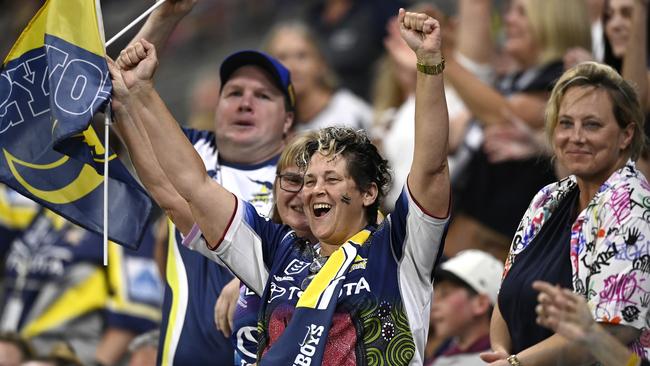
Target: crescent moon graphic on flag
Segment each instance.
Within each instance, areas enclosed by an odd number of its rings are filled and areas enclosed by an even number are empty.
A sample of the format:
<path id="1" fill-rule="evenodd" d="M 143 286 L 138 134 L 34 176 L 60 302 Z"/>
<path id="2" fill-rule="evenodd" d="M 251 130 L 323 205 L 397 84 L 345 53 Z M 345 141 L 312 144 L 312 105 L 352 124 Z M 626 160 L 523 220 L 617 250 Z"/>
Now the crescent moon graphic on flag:
<path id="1" fill-rule="evenodd" d="M 23 161 L 17 158 L 3 148 L 3 152 L 10 170 L 17 181 L 28 191 L 35 196 L 53 204 L 67 204 L 76 201 L 94 191 L 103 181 L 103 176 L 99 175 L 90 165 L 84 165 L 76 178 L 68 184 L 60 188 L 52 190 L 41 190 L 31 185 L 18 171 L 16 165 L 27 168 L 39 170 L 51 170 L 61 166 L 69 160 L 69 156 L 64 156 L 60 159 L 52 163 L 46 164 L 36 164 Z"/>

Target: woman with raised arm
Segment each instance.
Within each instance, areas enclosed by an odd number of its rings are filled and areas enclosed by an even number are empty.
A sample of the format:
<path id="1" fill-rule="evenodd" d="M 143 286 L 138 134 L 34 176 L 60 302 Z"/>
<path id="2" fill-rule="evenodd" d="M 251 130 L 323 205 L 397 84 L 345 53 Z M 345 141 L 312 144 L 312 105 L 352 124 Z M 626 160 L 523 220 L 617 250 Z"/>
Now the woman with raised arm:
<path id="1" fill-rule="evenodd" d="M 503 259 L 507 254 L 509 241 L 516 229 L 519 218 L 526 208 L 529 200 L 540 188 L 556 180 L 551 159 L 536 149 L 535 139 L 523 142 L 516 137 L 532 135 L 543 129 L 544 109 L 550 88 L 563 72 L 562 57 L 569 47 L 590 47 L 590 33 L 584 0 L 511 0 L 504 16 L 504 37 L 503 53 L 517 65 L 493 85 L 483 82 L 457 61 L 457 55 L 449 55 L 449 66 L 445 75 L 473 116 L 475 122 L 481 125 L 486 133 L 480 147 L 474 154 L 465 171 L 464 183 L 455 187 L 456 206 L 446 241 L 446 255 L 452 255 L 470 245 L 490 252 Z M 484 39 L 490 32 L 490 0 L 471 0 L 461 10 L 472 10 L 469 14 L 460 14 L 459 50 L 461 55 L 486 60 L 487 49 L 476 55 L 476 39 Z"/>
<path id="2" fill-rule="evenodd" d="M 302 198 L 311 231 L 319 242 L 318 246 L 305 245 L 290 229 L 260 218 L 250 204 L 239 199 L 207 176 L 202 162 L 186 139 L 152 86 L 151 77 L 156 65 L 155 49 L 143 41 L 141 51 L 127 52 L 120 59 L 124 71 L 137 79 L 130 88 L 132 107 L 138 108 L 145 129 L 161 166 L 177 191 L 189 205 L 196 224 L 185 240 L 186 244 L 205 255 L 225 263 L 248 287 L 261 294 L 259 365 L 311 364 L 366 364 L 375 362 L 394 365 L 421 364 L 426 337 L 434 266 L 441 249 L 442 236 L 449 212 L 450 190 L 447 162 L 448 119 L 444 96 L 440 31 L 438 22 L 428 15 L 399 11 L 401 34 L 418 57 L 416 100 L 414 160 L 406 186 L 396 205 L 395 211 L 377 227 L 377 210 L 390 178 L 387 165 L 364 133 L 344 128 L 327 128 L 305 145 L 298 162 L 305 174 Z M 115 79 L 123 74 L 113 73 Z"/>

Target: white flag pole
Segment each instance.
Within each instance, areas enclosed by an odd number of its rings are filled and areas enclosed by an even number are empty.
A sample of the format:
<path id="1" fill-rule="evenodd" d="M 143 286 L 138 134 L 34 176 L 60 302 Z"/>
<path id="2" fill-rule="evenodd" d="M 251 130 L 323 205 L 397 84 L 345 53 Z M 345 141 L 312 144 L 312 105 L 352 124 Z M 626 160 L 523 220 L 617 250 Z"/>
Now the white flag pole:
<path id="1" fill-rule="evenodd" d="M 142 14 L 134 20 L 128 25 L 114 36 L 106 43 L 105 47 L 109 46 L 120 37 L 147 16 L 165 2 L 165 0 L 159 0 Z"/>
<path id="2" fill-rule="evenodd" d="M 109 169 L 108 165 L 109 161 L 109 127 L 111 120 L 111 106 L 110 101 L 106 105 L 105 111 L 104 136 L 104 173 L 103 196 L 103 264 L 106 268 L 108 264 L 108 185 Z M 99 28 L 99 34 L 103 43 L 105 40 L 105 33 L 103 25 L 103 18 L 101 8 L 101 4 L 99 0 L 95 0 L 95 7 Z"/>
<path id="3" fill-rule="evenodd" d="M 105 113 L 104 130 L 104 151 L 104 167 L 103 206 L 103 265 L 106 266 L 108 265 L 108 215 L 108 199 L 109 155 L 109 129 L 111 121 L 111 107 L 110 102 L 107 105 Z"/>
<path id="4" fill-rule="evenodd" d="M 104 203 L 103 208 L 103 265 L 108 266 L 108 199 L 109 153 L 109 136 L 111 120 L 111 107 L 110 102 L 107 105 L 105 112 L 104 135 L 104 144 L 105 148 L 104 161 L 104 182 L 103 199 Z M 114 36 L 107 42 L 105 44 L 105 49 L 120 37 L 165 2 L 165 0 L 159 0 L 142 14 Z M 103 39 L 105 39 L 100 5 L 99 1 L 96 0 L 96 7 L 98 19 L 102 28 L 100 33 Z"/>

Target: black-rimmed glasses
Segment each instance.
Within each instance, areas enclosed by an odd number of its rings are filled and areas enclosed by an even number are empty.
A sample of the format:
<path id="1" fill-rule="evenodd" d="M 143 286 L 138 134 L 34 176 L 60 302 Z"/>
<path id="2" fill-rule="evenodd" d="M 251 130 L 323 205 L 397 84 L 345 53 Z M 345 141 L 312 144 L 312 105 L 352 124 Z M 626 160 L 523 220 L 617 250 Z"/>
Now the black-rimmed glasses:
<path id="1" fill-rule="evenodd" d="M 283 174 L 277 174 L 278 180 L 279 178 L 280 188 L 285 191 L 292 193 L 296 193 L 300 192 L 303 186 L 303 175 L 296 173 L 287 173 Z"/>

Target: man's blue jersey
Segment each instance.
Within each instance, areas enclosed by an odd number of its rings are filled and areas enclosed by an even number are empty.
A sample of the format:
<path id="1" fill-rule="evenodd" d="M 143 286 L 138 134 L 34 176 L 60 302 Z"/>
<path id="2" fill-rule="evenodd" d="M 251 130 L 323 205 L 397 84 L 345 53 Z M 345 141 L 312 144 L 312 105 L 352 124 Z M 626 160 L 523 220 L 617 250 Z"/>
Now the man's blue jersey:
<path id="1" fill-rule="evenodd" d="M 201 255 L 182 246 L 182 236 L 172 223 L 170 225 L 166 272 L 167 283 L 163 308 L 163 319 L 158 359 L 159 364 L 196 365 L 216 364 L 223 365 L 232 365 L 234 351 L 231 342 L 220 332 L 216 330 L 214 319 L 214 307 L 221 290 L 233 277 L 229 271 Z M 272 210 L 272 188 L 278 156 L 257 165 L 228 164 L 219 159 L 214 135 L 208 131 L 187 130 L 184 132 L 201 157 L 210 176 L 241 199 L 251 202 L 253 209 L 265 216 Z"/>
<path id="2" fill-rule="evenodd" d="M 372 364 L 399 365 L 422 364 L 424 355 L 424 347 L 427 336 L 434 266 L 442 251 L 443 234 L 448 220 L 433 217 L 423 212 L 405 188 L 398 199 L 395 209 L 360 248 L 343 281 L 325 350 L 323 364 L 359 365 Z M 309 268 L 313 260 L 313 252 L 305 241 L 299 238 L 288 227 L 275 224 L 259 216 L 250 204 L 239 200 L 232 222 L 225 234 L 223 242 L 213 251 L 206 246 L 196 225 L 185 240 L 190 247 L 217 261 L 223 261 L 248 285 L 257 292 L 262 292 L 261 330 L 259 355 L 263 355 L 285 331 L 304 289 L 303 282 L 310 273 Z M 304 333 L 292 335 L 299 342 L 306 337 Z"/>

